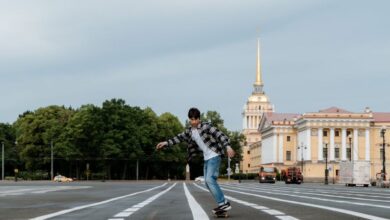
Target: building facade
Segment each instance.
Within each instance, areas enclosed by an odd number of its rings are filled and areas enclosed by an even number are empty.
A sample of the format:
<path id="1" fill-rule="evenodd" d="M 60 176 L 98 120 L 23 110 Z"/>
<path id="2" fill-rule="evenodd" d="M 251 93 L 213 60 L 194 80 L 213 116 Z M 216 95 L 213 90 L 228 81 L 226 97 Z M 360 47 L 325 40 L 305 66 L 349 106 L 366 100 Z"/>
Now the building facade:
<path id="1" fill-rule="evenodd" d="M 339 180 L 339 162 L 344 161 L 370 161 L 370 175 L 373 180 L 378 173 L 382 172 L 383 164 L 383 152 L 385 152 L 385 165 L 388 178 L 390 177 L 390 153 L 390 145 L 383 142 L 390 142 L 390 112 L 374 112 L 367 108 L 361 112 L 351 112 L 337 107 L 333 107 L 315 112 L 299 114 L 275 113 L 274 107 L 263 90 L 263 86 L 260 57 L 260 41 L 258 40 L 257 48 L 256 79 L 252 93 L 247 100 L 242 112 L 243 126 L 242 132 L 246 138 L 243 147 L 243 159 L 240 164 L 240 170 L 244 173 L 258 173 L 260 166 L 273 166 L 281 170 L 293 166 L 299 166 L 302 170 L 305 180 L 318 181 L 324 181 L 326 165 L 329 171 L 329 180 L 335 182 Z"/>
<path id="2" fill-rule="evenodd" d="M 371 165 L 370 174 L 371 178 L 375 180 L 376 174 L 381 172 L 383 164 L 383 143 L 382 130 L 390 127 L 390 113 L 383 113 L 373 112 L 367 107 L 364 112 L 358 113 L 351 112 L 335 107 L 331 107 L 314 113 L 294 114 L 272 113 L 274 114 L 263 114 L 259 127 L 259 131 L 261 138 L 261 152 L 260 156 L 262 165 L 271 165 L 276 167 L 281 170 L 291 166 L 299 166 L 303 169 L 303 174 L 306 180 L 315 181 L 319 182 L 324 180 L 325 175 L 326 163 L 328 166 L 330 181 L 337 182 L 339 178 L 339 163 L 342 161 L 369 161 Z M 390 143 L 390 130 L 384 136 Z M 390 148 L 386 152 L 386 159 L 390 157 Z M 390 171 L 389 167 L 390 163 L 386 163 L 386 173 Z"/>

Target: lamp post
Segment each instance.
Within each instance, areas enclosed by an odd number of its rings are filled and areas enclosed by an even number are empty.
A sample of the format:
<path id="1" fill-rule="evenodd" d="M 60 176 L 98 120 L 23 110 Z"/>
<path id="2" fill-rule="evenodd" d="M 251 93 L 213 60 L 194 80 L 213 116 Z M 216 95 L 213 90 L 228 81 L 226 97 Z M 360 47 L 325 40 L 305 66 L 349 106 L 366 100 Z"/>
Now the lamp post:
<path id="1" fill-rule="evenodd" d="M 301 146 L 297 146 L 299 147 L 297 148 L 301 150 L 301 173 L 303 173 L 303 165 L 304 161 L 303 154 L 303 150 L 307 148 L 303 146 L 303 143 L 301 143 Z"/>
<path id="2" fill-rule="evenodd" d="M 329 143 L 325 142 L 325 164 L 326 162 L 325 167 L 326 165 L 325 170 L 325 177 L 324 184 L 327 185 L 328 185 L 328 173 L 329 175 L 328 170 L 328 162 L 327 164 L 328 160 L 328 153 L 327 144 Z"/>
<path id="3" fill-rule="evenodd" d="M 2 143 L 2 180 L 4 180 L 4 143 L 2 140 L 1 145 Z"/>
<path id="4" fill-rule="evenodd" d="M 385 161 L 386 160 L 385 153 L 385 148 L 386 150 L 385 143 L 385 134 L 386 130 L 385 126 L 382 126 L 381 133 L 383 140 L 383 165 L 382 172 L 384 182 L 386 179 L 386 174 Z"/>
<path id="5" fill-rule="evenodd" d="M 51 173 L 50 171 L 51 175 L 51 179 L 52 181 L 54 177 L 53 176 L 53 166 L 54 168 L 53 159 L 53 142 L 51 139 Z"/>
<path id="6" fill-rule="evenodd" d="M 354 161 L 352 159 L 352 154 L 353 156 L 352 151 L 352 147 L 351 143 L 352 139 L 351 134 L 348 135 L 350 150 L 350 161 Z"/>

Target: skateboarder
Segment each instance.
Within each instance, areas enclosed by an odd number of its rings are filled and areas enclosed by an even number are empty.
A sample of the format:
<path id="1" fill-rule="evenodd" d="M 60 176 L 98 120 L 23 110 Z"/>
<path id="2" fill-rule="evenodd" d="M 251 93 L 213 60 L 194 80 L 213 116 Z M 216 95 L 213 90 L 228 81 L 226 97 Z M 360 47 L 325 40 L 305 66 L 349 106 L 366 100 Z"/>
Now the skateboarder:
<path id="1" fill-rule="evenodd" d="M 172 138 L 157 144 L 156 149 L 160 149 L 164 147 L 169 147 L 184 141 L 188 143 L 187 153 L 188 151 L 188 161 L 200 150 L 203 152 L 204 162 L 204 172 L 205 184 L 214 198 L 219 207 L 212 209 L 213 213 L 219 213 L 222 211 L 226 211 L 231 209 L 230 203 L 226 200 L 222 191 L 217 182 L 221 160 L 221 158 L 224 154 L 225 148 L 229 157 L 233 157 L 235 153 L 233 149 L 231 148 L 229 140 L 227 136 L 215 127 L 209 123 L 200 121 L 200 111 L 196 108 L 191 108 L 188 113 L 188 117 L 191 125 L 181 133 Z"/>

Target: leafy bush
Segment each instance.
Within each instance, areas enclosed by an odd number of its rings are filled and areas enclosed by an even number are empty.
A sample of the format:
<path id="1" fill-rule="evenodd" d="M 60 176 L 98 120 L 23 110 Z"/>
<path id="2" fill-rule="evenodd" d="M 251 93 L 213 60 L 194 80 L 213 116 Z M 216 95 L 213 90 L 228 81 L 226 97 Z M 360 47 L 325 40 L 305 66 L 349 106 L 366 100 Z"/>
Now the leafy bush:
<path id="1" fill-rule="evenodd" d="M 18 177 L 24 180 L 49 180 L 50 178 L 48 172 L 40 170 L 33 172 L 22 171 L 18 173 Z"/>

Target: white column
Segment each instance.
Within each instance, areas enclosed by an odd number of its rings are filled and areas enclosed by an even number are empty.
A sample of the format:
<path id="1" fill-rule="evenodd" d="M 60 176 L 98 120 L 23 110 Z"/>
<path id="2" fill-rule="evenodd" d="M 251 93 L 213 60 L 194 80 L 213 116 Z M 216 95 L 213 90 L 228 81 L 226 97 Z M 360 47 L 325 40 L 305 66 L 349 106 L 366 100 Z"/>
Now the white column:
<path id="1" fill-rule="evenodd" d="M 346 161 L 347 160 L 346 155 L 346 138 L 347 140 L 346 132 L 346 128 L 342 128 L 342 136 L 341 138 L 342 142 L 341 157 L 342 161 Z"/>
<path id="2" fill-rule="evenodd" d="M 370 149 L 371 151 L 370 146 L 370 133 L 369 128 L 366 128 L 365 135 L 365 159 L 366 161 L 370 161 Z"/>
<path id="3" fill-rule="evenodd" d="M 273 150 L 272 157 L 272 163 L 275 163 L 277 160 L 277 154 L 276 156 L 277 148 L 277 137 L 275 134 L 273 137 L 273 144 L 272 149 L 273 147 L 272 152 Z"/>
<path id="4" fill-rule="evenodd" d="M 246 117 L 244 114 L 243 119 L 243 123 L 242 121 L 243 125 L 242 123 L 243 129 L 246 129 Z"/>
<path id="5" fill-rule="evenodd" d="M 249 123 L 249 116 L 246 116 L 246 128 L 248 129 L 250 124 Z"/>
<path id="6" fill-rule="evenodd" d="M 279 146 L 278 151 L 279 149 L 278 154 L 279 154 L 278 157 L 278 162 L 281 162 L 282 164 L 283 160 L 283 150 L 284 136 L 285 135 L 281 134 L 279 136 Z"/>
<path id="7" fill-rule="evenodd" d="M 320 128 L 318 130 L 318 160 L 323 160 L 323 130 L 324 129 Z"/>
<path id="8" fill-rule="evenodd" d="M 254 128 L 257 128 L 258 123 L 257 118 L 257 116 L 253 116 L 255 117 L 255 121 Z"/>
<path id="9" fill-rule="evenodd" d="M 353 139 L 354 137 L 353 144 L 353 160 L 358 160 L 358 154 L 359 156 L 358 147 L 358 129 L 355 128 L 353 131 Z"/>
<path id="10" fill-rule="evenodd" d="M 335 152 L 334 154 L 335 149 L 335 145 L 334 141 L 335 135 L 335 130 L 334 128 L 330 128 L 330 153 L 329 151 L 330 155 L 329 153 L 330 158 L 329 159 L 330 161 L 334 161 L 335 159 Z"/>
<path id="11" fill-rule="evenodd" d="M 311 156 L 311 129 L 309 128 L 306 133 L 306 137 L 307 149 L 306 148 L 304 159 L 307 161 L 312 159 Z"/>

